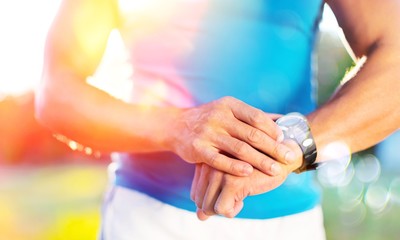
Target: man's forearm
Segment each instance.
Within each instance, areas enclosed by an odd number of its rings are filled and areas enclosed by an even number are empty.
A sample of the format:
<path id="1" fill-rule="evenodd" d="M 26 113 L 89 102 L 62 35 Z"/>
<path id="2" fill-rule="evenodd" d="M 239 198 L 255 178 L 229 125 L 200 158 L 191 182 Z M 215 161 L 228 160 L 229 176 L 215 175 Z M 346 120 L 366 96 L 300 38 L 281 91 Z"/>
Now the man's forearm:
<path id="1" fill-rule="evenodd" d="M 379 46 L 373 51 L 369 55 L 364 65 L 354 78 L 344 84 L 331 99 L 317 110 L 308 116 L 311 127 L 317 146 L 319 153 L 323 153 L 325 148 L 331 143 L 338 142 L 343 143 L 349 148 L 351 152 L 356 152 L 367 148 L 377 143 L 382 140 L 388 135 L 400 127 L 400 72 L 399 68 L 400 64 L 400 45 L 395 46 Z M 328 160 L 329 156 L 323 156 L 323 154 L 319 154 L 318 161 Z"/>
<path id="2" fill-rule="evenodd" d="M 191 108 L 184 109 L 172 107 L 159 107 L 147 105 L 125 103 L 85 83 L 81 77 L 73 74 L 71 70 L 64 72 L 56 69 L 47 72 L 42 85 L 37 92 L 36 105 L 38 119 L 55 132 L 62 134 L 82 144 L 104 152 L 117 151 L 141 153 L 145 152 L 168 151 L 173 152 L 189 163 L 205 163 L 217 169 L 234 175 L 245 176 L 251 173 L 253 166 L 267 174 L 274 175 L 280 174 L 281 170 L 276 160 L 284 164 L 295 160 L 291 149 L 276 140 L 282 132 L 273 120 L 274 115 L 267 114 L 240 101 L 231 97 L 222 98 L 209 103 Z"/>
<path id="3" fill-rule="evenodd" d="M 83 83 L 77 77 L 70 74 L 57 73 L 47 77 L 55 78 L 53 81 L 45 80 L 46 86 L 44 86 L 37 92 L 36 106 L 38 118 L 45 125 L 56 132 L 64 135 L 83 144 L 94 148 L 100 151 L 119 151 L 136 152 L 157 151 L 166 150 L 165 142 L 162 139 L 168 124 L 176 111 L 174 108 L 160 108 L 147 106 L 143 107 L 126 103 L 112 97 L 106 93 L 91 86 Z"/>

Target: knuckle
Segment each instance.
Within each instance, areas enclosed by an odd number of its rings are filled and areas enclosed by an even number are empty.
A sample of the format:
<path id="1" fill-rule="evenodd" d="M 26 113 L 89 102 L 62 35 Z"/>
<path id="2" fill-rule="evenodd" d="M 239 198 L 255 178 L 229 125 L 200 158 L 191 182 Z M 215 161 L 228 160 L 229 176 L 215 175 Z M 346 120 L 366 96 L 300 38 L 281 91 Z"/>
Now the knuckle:
<path id="1" fill-rule="evenodd" d="M 184 150 L 181 151 L 183 151 L 182 156 L 182 158 L 191 163 L 199 163 L 204 157 L 204 150 L 201 145 L 202 145 L 200 140 L 198 139 L 194 139 L 189 143 L 188 144 L 188 149 Z"/>
<path id="2" fill-rule="evenodd" d="M 264 159 L 260 161 L 260 170 L 261 168 L 264 172 L 270 169 L 270 165 L 269 161 L 268 161 L 265 159 Z"/>
<path id="3" fill-rule="evenodd" d="M 214 212 L 219 215 L 225 215 L 223 214 L 227 211 L 225 210 L 218 204 L 217 203 L 214 207 Z"/>
<path id="4" fill-rule="evenodd" d="M 208 112 L 207 115 L 203 121 L 204 122 L 203 125 L 210 127 L 212 130 L 216 126 L 220 125 L 221 122 L 223 122 L 227 115 L 227 111 L 226 107 L 222 106 L 216 106 Z"/>
<path id="5" fill-rule="evenodd" d="M 210 119 L 203 121 L 195 126 L 194 125 L 194 130 L 193 132 L 200 137 L 203 137 L 209 135 L 211 131 L 210 123 L 211 119 Z"/>
<path id="6" fill-rule="evenodd" d="M 237 141 L 233 146 L 233 149 L 232 149 L 236 156 L 240 157 L 245 156 L 248 152 L 247 144 L 245 144 L 245 143 L 241 141 Z"/>
<path id="7" fill-rule="evenodd" d="M 212 102 L 212 109 L 219 108 L 220 108 L 226 105 L 228 101 L 226 98 L 227 97 L 222 97 L 224 98 L 221 98 Z"/>
<path id="8" fill-rule="evenodd" d="M 204 149 L 203 145 L 202 140 L 201 140 L 197 138 L 195 139 L 191 142 L 191 146 L 193 150 L 195 153 L 196 154 L 202 154 L 200 155 L 204 154 Z"/>
<path id="9" fill-rule="evenodd" d="M 201 140 L 197 138 L 196 138 L 192 140 L 191 143 L 192 148 L 196 150 L 201 149 Z"/>
<path id="10" fill-rule="evenodd" d="M 249 132 L 247 136 L 247 140 L 252 143 L 257 143 L 261 142 L 262 138 L 262 136 L 261 131 L 255 128 L 252 128 Z"/>
<path id="11" fill-rule="evenodd" d="M 257 111 L 253 113 L 250 116 L 250 120 L 252 124 L 258 124 L 264 122 L 264 117 L 265 117 L 263 113 L 261 111 Z"/>
<path id="12" fill-rule="evenodd" d="M 233 173 L 237 173 L 238 172 L 238 168 L 236 163 L 234 162 L 236 161 L 231 161 L 229 169 L 231 170 L 228 172 Z"/>
<path id="13" fill-rule="evenodd" d="M 202 126 L 200 136 L 201 134 L 201 137 L 208 139 L 214 134 L 214 131 L 212 126 L 208 124 L 206 124 Z"/>
<path id="14" fill-rule="evenodd" d="M 230 211 L 231 210 L 227 208 L 229 207 L 224 204 L 216 203 L 216 205 L 215 205 L 213 210 L 216 214 L 227 217 L 229 215 Z"/>
<path id="15" fill-rule="evenodd" d="M 216 213 L 213 207 L 205 207 L 207 208 L 203 208 L 203 211 L 205 214 L 211 216 L 209 215 L 214 215 Z"/>
<path id="16" fill-rule="evenodd" d="M 239 198 L 238 196 L 238 200 L 242 201 L 246 198 L 251 195 L 252 192 L 254 192 L 251 185 L 250 186 L 249 188 L 243 188 L 241 192 Z"/>
<path id="17" fill-rule="evenodd" d="M 232 103 L 234 100 L 234 98 L 230 96 L 224 96 L 226 97 L 222 97 L 220 100 L 221 103 L 226 104 Z"/>
<path id="18" fill-rule="evenodd" d="M 236 98 L 230 96 L 226 96 L 224 97 L 223 97 L 217 101 L 218 105 L 220 105 L 221 107 L 228 108 L 226 107 L 230 108 L 239 102 L 238 101 Z"/>
<path id="19" fill-rule="evenodd" d="M 273 150 L 272 152 L 273 156 L 278 156 L 280 150 L 281 144 L 275 141 L 273 143 Z"/>
<path id="20" fill-rule="evenodd" d="M 240 189 L 239 187 L 241 186 L 240 182 L 237 177 L 235 177 L 229 174 L 224 174 L 222 181 L 223 185 L 228 188 L 235 189 Z"/>
<path id="21" fill-rule="evenodd" d="M 220 117 L 220 111 L 222 111 L 218 108 L 212 108 L 208 113 L 205 121 L 209 123 L 216 119 L 219 119 Z"/>
<path id="22" fill-rule="evenodd" d="M 220 156 L 218 153 L 214 153 L 212 154 L 211 154 L 208 160 L 208 165 L 210 165 L 211 167 L 215 167 L 219 164 L 218 163 Z"/>

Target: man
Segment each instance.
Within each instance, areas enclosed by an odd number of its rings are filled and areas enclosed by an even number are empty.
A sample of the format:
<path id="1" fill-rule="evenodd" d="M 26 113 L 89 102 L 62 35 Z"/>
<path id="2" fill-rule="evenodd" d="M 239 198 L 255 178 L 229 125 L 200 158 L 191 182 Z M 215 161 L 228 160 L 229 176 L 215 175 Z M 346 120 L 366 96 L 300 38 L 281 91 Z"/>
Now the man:
<path id="1" fill-rule="evenodd" d="M 304 170 L 315 168 L 316 164 L 331 158 L 323 152 L 331 143 L 342 142 L 355 153 L 380 141 L 399 127 L 400 115 L 399 78 L 400 49 L 399 38 L 400 2 L 395 0 L 382 1 L 370 0 L 332 0 L 327 2 L 333 9 L 352 49 L 358 58 L 367 56 L 366 63 L 354 78 L 343 86 L 328 103 L 315 110 L 312 94 L 312 53 L 323 1 L 315 0 L 304 2 L 292 1 L 252 0 L 248 1 L 208 0 L 189 1 L 181 0 L 161 1 L 129 0 L 65 0 L 49 33 L 42 87 L 38 89 L 36 102 L 38 119 L 54 131 L 100 151 L 125 152 L 115 158 L 113 186 L 105 202 L 102 238 L 107 239 L 241 239 L 245 237 L 279 239 L 324 239 L 324 235 L 318 189 L 312 184 L 312 173 Z M 87 84 L 84 80 L 94 73 L 102 56 L 110 30 L 119 29 L 131 54 L 131 60 L 135 70 L 133 77 L 134 88 L 130 103 L 122 102 Z M 303 147 L 298 134 L 287 134 L 293 115 L 280 116 L 294 111 L 306 114 L 293 116 L 302 123 L 301 135 L 312 136 Z M 216 213 L 236 219 L 214 217 L 205 222 L 195 220 L 196 209 L 200 220 Z M 196 205 L 190 199 L 190 188 Z M 319 151 L 316 159 L 314 146 Z M 289 174 L 294 171 L 302 174 Z"/>

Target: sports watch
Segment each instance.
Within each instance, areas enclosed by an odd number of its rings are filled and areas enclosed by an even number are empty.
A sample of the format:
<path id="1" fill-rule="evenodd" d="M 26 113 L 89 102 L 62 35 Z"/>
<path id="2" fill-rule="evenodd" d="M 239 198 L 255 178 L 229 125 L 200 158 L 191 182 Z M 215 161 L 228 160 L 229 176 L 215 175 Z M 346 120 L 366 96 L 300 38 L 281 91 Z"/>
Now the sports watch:
<path id="1" fill-rule="evenodd" d="M 291 139 L 295 141 L 300 147 L 303 153 L 303 164 L 293 172 L 297 173 L 301 173 L 310 170 L 314 170 L 320 165 L 314 161 L 316 161 L 317 153 L 316 146 L 314 140 L 312 136 L 308 122 L 305 116 L 297 112 L 293 112 L 285 115 L 280 118 L 276 120 L 277 125 L 282 129 L 285 139 Z"/>

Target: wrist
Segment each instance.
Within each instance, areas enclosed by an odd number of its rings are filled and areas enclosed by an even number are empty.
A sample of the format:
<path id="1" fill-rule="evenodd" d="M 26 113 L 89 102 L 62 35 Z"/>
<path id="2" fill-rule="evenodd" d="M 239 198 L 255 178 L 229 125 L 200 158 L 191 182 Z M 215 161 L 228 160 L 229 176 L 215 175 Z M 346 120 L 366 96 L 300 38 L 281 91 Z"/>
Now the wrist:
<path id="1" fill-rule="evenodd" d="M 181 136 L 179 127 L 178 126 L 182 118 L 182 113 L 184 109 L 173 107 L 169 107 L 167 108 L 161 108 L 156 117 L 155 116 L 156 121 L 155 124 L 157 129 L 155 138 L 156 144 L 160 146 L 163 150 L 167 151 L 176 152 L 177 146 L 181 145 L 180 136 Z"/>
<path id="2" fill-rule="evenodd" d="M 276 122 L 281 128 L 284 134 L 285 139 L 290 139 L 296 142 L 302 151 L 303 155 L 302 160 L 302 165 L 293 172 L 299 173 L 310 170 L 314 170 L 318 167 L 318 163 L 316 161 L 317 151 L 314 139 L 311 133 L 310 127 L 306 118 L 306 117 L 299 113 L 290 113 L 278 119 Z"/>

